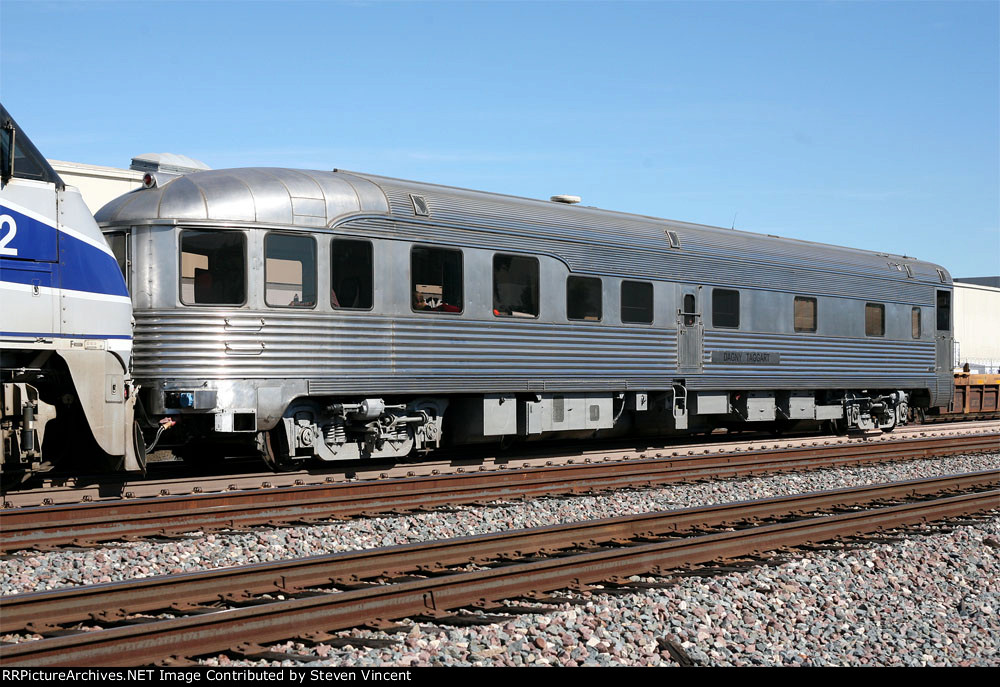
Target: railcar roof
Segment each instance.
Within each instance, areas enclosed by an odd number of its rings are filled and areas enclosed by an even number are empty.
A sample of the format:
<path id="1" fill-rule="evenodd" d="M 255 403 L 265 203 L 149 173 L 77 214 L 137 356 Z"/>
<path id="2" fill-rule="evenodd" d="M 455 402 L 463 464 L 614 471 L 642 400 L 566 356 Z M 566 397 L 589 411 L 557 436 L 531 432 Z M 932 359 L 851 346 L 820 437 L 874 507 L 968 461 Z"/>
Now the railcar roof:
<path id="1" fill-rule="evenodd" d="M 415 219 L 412 193 L 425 198 L 431 221 L 514 231 L 525 236 L 541 230 L 545 235 L 580 241 L 597 240 L 650 250 L 669 250 L 665 230 L 678 232 L 683 252 L 711 253 L 742 257 L 752 254 L 780 260 L 784 256 L 834 262 L 847 267 L 883 270 L 897 263 L 909 265 L 918 281 L 938 281 L 938 265 L 902 256 L 633 214 L 391 178 L 342 170 L 320 171 L 279 168 L 238 168 L 200 171 L 181 176 L 155 188 L 135 190 L 108 203 L 95 216 L 103 226 L 167 221 L 173 223 L 202 222 L 327 227 L 355 215 L 381 215 L 401 219 Z"/>

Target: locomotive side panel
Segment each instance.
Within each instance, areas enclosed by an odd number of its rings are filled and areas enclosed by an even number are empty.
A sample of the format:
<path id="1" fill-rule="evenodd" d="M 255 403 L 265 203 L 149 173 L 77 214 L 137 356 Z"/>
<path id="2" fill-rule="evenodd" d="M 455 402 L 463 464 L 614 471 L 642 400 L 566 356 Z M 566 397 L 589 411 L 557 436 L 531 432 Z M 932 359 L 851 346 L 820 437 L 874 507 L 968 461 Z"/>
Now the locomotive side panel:
<path id="1" fill-rule="evenodd" d="M 3 471 L 31 472 L 45 465 L 93 458 L 86 449 L 92 442 L 98 456 L 88 467 L 102 467 L 101 463 L 133 470 L 142 469 L 143 447 L 133 434 L 134 391 L 128 371 L 132 348 L 131 303 L 117 262 L 77 190 L 64 183 L 0 105 L 3 173 L 0 182 L 0 290 L 3 294 L 3 307 L 0 311 L 0 395 Z"/>

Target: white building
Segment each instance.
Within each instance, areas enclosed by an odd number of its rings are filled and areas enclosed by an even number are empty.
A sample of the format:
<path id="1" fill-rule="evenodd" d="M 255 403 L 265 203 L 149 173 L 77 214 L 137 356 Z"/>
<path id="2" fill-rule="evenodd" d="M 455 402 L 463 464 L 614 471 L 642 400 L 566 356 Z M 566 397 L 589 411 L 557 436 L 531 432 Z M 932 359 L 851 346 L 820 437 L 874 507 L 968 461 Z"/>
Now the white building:
<path id="1" fill-rule="evenodd" d="M 66 184 L 77 187 L 80 191 L 91 213 L 95 213 L 108 202 L 143 185 L 143 176 L 148 173 L 157 177 L 158 183 L 164 183 L 170 178 L 199 170 L 210 169 L 203 162 L 182 155 L 150 153 L 133 158 L 129 169 L 92 165 L 83 163 L 49 160 L 49 162 Z"/>
<path id="2" fill-rule="evenodd" d="M 1000 367 L 1000 288 L 962 281 L 954 281 L 954 307 L 956 366 L 961 367 L 968 362 L 971 373 L 998 372 Z"/>
<path id="3" fill-rule="evenodd" d="M 134 170 L 55 160 L 48 161 L 66 184 L 79 188 L 84 200 L 92 214 L 108 202 L 121 195 L 142 186 L 143 172 Z"/>

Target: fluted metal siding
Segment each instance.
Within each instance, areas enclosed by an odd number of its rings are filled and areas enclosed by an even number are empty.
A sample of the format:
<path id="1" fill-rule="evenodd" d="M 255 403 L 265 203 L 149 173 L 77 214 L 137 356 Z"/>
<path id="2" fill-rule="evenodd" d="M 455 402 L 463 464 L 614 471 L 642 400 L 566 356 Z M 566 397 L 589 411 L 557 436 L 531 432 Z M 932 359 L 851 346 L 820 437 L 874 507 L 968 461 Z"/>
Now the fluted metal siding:
<path id="1" fill-rule="evenodd" d="M 678 231 L 684 250 L 709 253 L 732 259 L 763 257 L 813 264 L 826 268 L 851 268 L 852 272 L 893 280 L 906 277 L 904 272 L 891 269 L 888 263 L 904 261 L 912 265 L 915 281 L 937 281 L 936 265 L 900 256 L 883 256 L 874 252 L 773 236 L 612 212 L 594 208 L 574 206 L 401 181 L 368 175 L 357 175 L 380 185 L 389 200 L 392 214 L 403 219 L 414 215 L 409 195 L 415 192 L 425 196 L 433 218 L 445 222 L 537 233 L 537 228 L 544 228 L 544 233 L 574 242 L 587 242 L 600 239 L 616 242 L 626 239 L 629 248 L 646 248 L 656 251 L 668 249 L 662 232 L 668 228 Z"/>
<path id="2" fill-rule="evenodd" d="M 788 335 L 708 330 L 704 338 L 704 374 L 688 380 L 692 388 L 738 389 L 743 388 L 800 389 L 833 388 L 925 388 L 934 386 L 935 345 L 928 341 L 898 341 L 879 339 L 854 339 L 843 337 Z M 711 352 L 723 350 L 746 350 L 779 353 L 780 363 L 772 366 L 715 364 L 711 362 Z"/>
<path id="3" fill-rule="evenodd" d="M 669 387 L 675 369 L 675 332 L 645 328 L 574 326 L 534 323 L 436 319 L 432 324 L 425 318 L 393 318 L 355 314 L 259 313 L 266 323 L 260 332 L 226 330 L 225 317 L 247 318 L 247 311 L 199 313 L 188 309 L 136 312 L 134 375 L 139 381 L 251 378 L 306 379 L 313 393 L 363 392 L 368 393 L 441 393 L 586 388 Z M 227 346 L 252 348 L 258 343 L 264 344 L 260 355 L 236 355 L 225 352 Z"/>
<path id="4" fill-rule="evenodd" d="M 434 219 L 443 223 L 480 227 L 536 237 L 541 235 L 575 243 L 605 242 L 627 248 L 671 254 L 664 236 L 666 228 L 677 231 L 681 239 L 683 254 L 713 256 L 728 262 L 735 261 L 747 264 L 759 262 L 867 276 L 881 281 L 909 283 L 938 283 L 937 266 L 910 258 L 810 242 L 613 212 L 583 207 L 577 207 L 407 182 L 366 175 L 357 175 L 378 184 L 386 194 L 393 215 L 400 218 L 414 217 L 409 195 L 415 192 L 425 196 Z M 892 268 L 889 263 L 910 264 L 915 278 L 907 278 L 905 271 Z"/>
<path id="5" fill-rule="evenodd" d="M 349 314 L 256 313 L 266 322 L 260 332 L 226 330 L 225 317 L 247 318 L 247 311 L 211 312 L 167 310 L 136 312 L 134 376 L 142 381 L 221 379 L 306 379 L 311 393 L 459 393 L 464 392 L 666 388 L 680 376 L 676 370 L 676 334 L 674 330 L 597 326 L 580 327 L 539 323 L 428 319 Z M 708 331 L 705 337 L 704 374 L 686 376 L 691 389 L 913 388 L 934 385 L 934 348 L 933 343 L 774 335 Z M 724 366 L 711 363 L 712 350 L 754 350 L 780 353 L 781 363 L 775 366 Z M 227 342 L 232 347 L 264 345 L 260 355 L 226 353 Z"/>

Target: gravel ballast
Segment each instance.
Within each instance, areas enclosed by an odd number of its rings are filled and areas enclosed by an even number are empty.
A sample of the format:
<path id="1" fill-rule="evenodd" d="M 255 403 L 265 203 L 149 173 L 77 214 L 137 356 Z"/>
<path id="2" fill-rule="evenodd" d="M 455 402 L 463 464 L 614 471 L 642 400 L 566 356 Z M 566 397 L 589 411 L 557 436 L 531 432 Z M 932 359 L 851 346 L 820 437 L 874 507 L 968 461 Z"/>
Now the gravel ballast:
<path id="1" fill-rule="evenodd" d="M 416 625 L 409 634 L 391 636 L 357 630 L 352 634 L 401 640 L 403 644 L 387 648 L 304 647 L 288 642 L 276 648 L 323 657 L 323 663 L 362 665 L 674 665 L 679 652 L 699 664 L 727 665 L 824 664 L 996 665 L 1000 643 L 998 565 L 1000 518 L 994 517 L 979 524 L 958 526 L 953 532 L 906 538 L 899 542 L 837 552 L 811 552 L 786 563 L 708 578 L 686 577 L 671 587 L 640 594 L 585 594 L 582 604 L 542 615 L 518 615 L 501 624 L 469 628 Z M 119 580 L 583 520 L 990 469 L 1000 467 L 1000 453 L 845 468 L 516 503 L 307 526 L 202 535 L 179 541 L 120 543 L 90 550 L 18 553 L 3 560 L 0 590 L 8 594 Z"/>
<path id="2" fill-rule="evenodd" d="M 112 543 L 95 549 L 17 553 L 3 561 L 0 573 L 0 591 L 3 595 L 269 561 L 524 528 L 808 492 L 1000 468 L 1000 454 L 985 454 L 785 474 L 614 492 L 600 495 L 542 499 L 523 503 L 507 503 L 485 507 L 460 507 L 451 511 L 386 516 L 299 527 L 265 528 L 244 532 L 206 534 L 176 541 Z"/>
<path id="3" fill-rule="evenodd" d="M 995 546 L 1000 546 L 1000 516 L 978 524 L 958 526 L 950 533 L 905 536 L 904 541 L 841 551 L 810 552 L 781 564 L 710 577 L 685 577 L 669 588 L 628 595 L 586 594 L 582 606 L 566 606 L 545 614 L 511 616 L 508 621 L 488 626 L 459 628 L 430 624 L 413 625 L 409 633 L 394 636 L 357 629 L 342 636 L 396 638 L 401 644 L 386 648 L 308 646 L 288 641 L 271 648 L 284 652 L 316 656 L 320 664 L 350 666 L 402 666 L 455 665 L 510 666 L 533 665 L 661 666 L 679 664 L 665 644 L 672 642 L 696 665 L 733 666 L 764 665 L 824 665 L 995 666 L 1000 658 L 1000 588 L 1000 563 Z M 221 656 L 206 662 L 225 665 L 254 663 Z"/>

